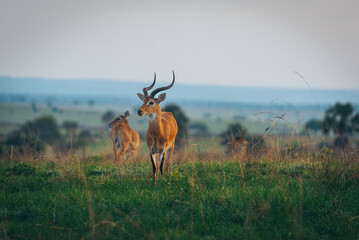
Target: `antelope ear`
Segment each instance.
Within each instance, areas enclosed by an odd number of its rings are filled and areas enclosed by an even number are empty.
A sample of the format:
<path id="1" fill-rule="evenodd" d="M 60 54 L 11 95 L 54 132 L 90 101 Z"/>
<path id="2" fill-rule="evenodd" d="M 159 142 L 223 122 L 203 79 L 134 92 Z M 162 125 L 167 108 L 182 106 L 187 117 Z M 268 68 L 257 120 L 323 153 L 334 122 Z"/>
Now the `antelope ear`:
<path id="1" fill-rule="evenodd" d="M 166 93 L 163 93 L 159 95 L 157 102 L 158 104 L 164 101 L 166 97 Z"/>
<path id="2" fill-rule="evenodd" d="M 130 112 L 128 111 L 127 110 L 124 114 L 125 118 L 128 118 L 130 116 Z"/>
<path id="3" fill-rule="evenodd" d="M 145 98 L 144 94 L 140 93 L 137 93 L 137 95 L 143 102 Z"/>

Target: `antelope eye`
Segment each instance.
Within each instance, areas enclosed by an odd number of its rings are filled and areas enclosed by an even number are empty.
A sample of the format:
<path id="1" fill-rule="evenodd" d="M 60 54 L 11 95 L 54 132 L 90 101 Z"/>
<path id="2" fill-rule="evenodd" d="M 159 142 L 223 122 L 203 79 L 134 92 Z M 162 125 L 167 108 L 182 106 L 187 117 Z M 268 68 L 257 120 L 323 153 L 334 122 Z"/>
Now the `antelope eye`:
<path id="1" fill-rule="evenodd" d="M 154 104 L 152 101 L 147 104 L 150 105 L 150 106 Z"/>
<path id="2" fill-rule="evenodd" d="M 116 119 L 119 121 L 122 119 L 119 117 Z"/>

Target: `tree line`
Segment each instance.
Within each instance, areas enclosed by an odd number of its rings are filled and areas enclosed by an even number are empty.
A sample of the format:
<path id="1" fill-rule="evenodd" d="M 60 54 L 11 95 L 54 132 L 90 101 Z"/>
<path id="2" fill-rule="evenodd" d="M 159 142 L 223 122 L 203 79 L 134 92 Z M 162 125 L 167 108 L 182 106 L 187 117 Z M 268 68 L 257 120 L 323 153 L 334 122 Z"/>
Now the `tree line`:
<path id="1" fill-rule="evenodd" d="M 46 115 L 35 119 L 32 121 L 28 121 L 19 128 L 9 133 L 4 142 L 5 146 L 9 147 L 14 146 L 19 152 L 32 151 L 39 152 L 44 150 L 47 145 L 51 145 L 60 149 L 68 149 L 72 147 L 74 148 L 85 145 L 89 141 L 91 140 L 91 134 L 89 130 L 83 129 L 79 131 L 77 122 L 71 121 L 66 121 L 60 126 L 52 115 Z"/>
<path id="2" fill-rule="evenodd" d="M 355 113 L 353 105 L 349 103 L 343 104 L 338 102 L 333 106 L 329 107 L 325 112 L 324 118 L 322 120 L 318 119 L 312 119 L 305 123 L 305 131 L 309 133 L 313 132 L 316 133 L 321 132 L 326 136 L 332 133 L 335 137 L 334 142 L 333 141 L 334 146 L 339 147 L 345 148 L 349 143 L 349 137 L 356 133 L 359 133 L 359 112 Z"/>
<path id="3" fill-rule="evenodd" d="M 20 152 L 26 149 L 30 149 L 38 152 L 44 150 L 47 143 L 60 149 L 66 149 L 80 147 L 91 141 L 92 137 L 91 132 L 87 129 L 80 129 L 78 123 L 73 121 L 66 121 L 60 126 L 56 121 L 53 116 L 47 115 L 25 123 L 19 128 L 11 132 L 2 143 L 6 146 L 11 146 L 16 147 Z M 328 108 L 325 112 L 323 120 L 315 119 L 308 120 L 305 125 L 305 131 L 309 133 L 314 132 L 322 132 L 324 135 L 335 134 L 334 146 L 341 147 L 345 147 L 350 143 L 347 137 L 359 132 L 359 113 L 354 113 L 354 107 L 349 103 L 343 104 L 337 103 L 333 106 Z M 176 141 L 178 147 L 184 146 L 186 140 L 189 136 L 189 130 L 197 136 L 204 137 L 209 135 L 208 128 L 204 122 L 195 122 L 191 123 L 183 110 L 177 104 L 169 104 L 162 110 L 172 112 L 178 124 L 178 133 Z M 262 149 L 266 146 L 262 136 L 250 133 L 239 121 L 227 124 L 229 125 L 220 135 L 221 140 L 224 145 L 228 144 L 233 139 L 240 136 L 245 138 L 249 144 L 249 149 Z M 116 116 L 113 112 L 109 110 L 102 115 L 102 122 L 107 125 Z"/>

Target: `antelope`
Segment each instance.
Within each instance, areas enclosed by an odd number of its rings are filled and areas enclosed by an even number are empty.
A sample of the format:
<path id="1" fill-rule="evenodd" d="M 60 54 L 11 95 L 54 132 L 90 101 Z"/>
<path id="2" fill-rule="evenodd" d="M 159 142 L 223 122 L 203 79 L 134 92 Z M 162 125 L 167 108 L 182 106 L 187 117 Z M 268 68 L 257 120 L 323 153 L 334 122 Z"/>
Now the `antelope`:
<path id="1" fill-rule="evenodd" d="M 240 136 L 236 136 L 230 143 L 230 152 L 238 157 L 240 155 L 241 157 L 245 157 L 247 150 L 247 142 L 244 137 Z"/>
<path id="2" fill-rule="evenodd" d="M 174 85 L 175 79 L 174 71 L 172 71 L 173 75 L 173 79 L 171 84 L 165 87 L 161 87 L 153 90 L 149 96 L 147 92 L 155 86 L 156 78 L 156 73 L 154 73 L 154 79 L 152 84 L 148 87 L 143 88 L 143 94 L 139 93 L 136 95 L 143 101 L 143 105 L 138 110 L 138 116 L 149 116 L 149 123 L 146 138 L 147 144 L 150 151 L 150 156 L 152 164 L 154 176 L 154 184 L 156 184 L 159 171 L 163 174 L 164 163 L 166 162 L 166 175 L 168 176 L 172 155 L 173 155 L 175 140 L 178 130 L 177 122 L 171 112 L 162 112 L 161 110 L 160 103 L 164 101 L 166 97 L 166 93 L 162 93 L 155 99 L 155 95 L 160 92 L 169 89 Z M 170 154 L 167 159 L 167 151 L 170 150 Z"/>
<path id="3" fill-rule="evenodd" d="M 133 159 L 136 162 L 137 155 L 137 151 L 139 146 L 140 140 L 139 134 L 129 126 L 128 119 L 130 115 L 129 111 L 125 111 L 124 115 L 120 115 L 115 118 L 109 125 L 111 129 L 111 138 L 113 143 L 113 147 L 115 156 L 115 162 L 117 167 L 122 157 L 126 160 L 126 155 L 132 153 Z"/>

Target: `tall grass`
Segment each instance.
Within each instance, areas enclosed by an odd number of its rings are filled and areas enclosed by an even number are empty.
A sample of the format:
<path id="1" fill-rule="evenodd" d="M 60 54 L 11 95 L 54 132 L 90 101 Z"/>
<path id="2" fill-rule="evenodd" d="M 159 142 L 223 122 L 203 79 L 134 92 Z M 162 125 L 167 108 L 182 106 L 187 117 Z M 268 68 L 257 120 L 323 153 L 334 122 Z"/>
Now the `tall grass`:
<path id="1" fill-rule="evenodd" d="M 234 156 L 225 156 L 223 148 L 217 148 L 213 139 L 190 141 L 186 151 L 177 151 L 174 157 L 170 176 L 159 179 L 157 185 L 153 187 L 151 166 L 147 152 L 140 153 L 138 163 L 127 162 L 126 166 L 114 167 L 112 152 L 92 155 L 86 150 L 64 154 L 53 152 L 41 155 L 35 155 L 13 152 L 5 155 L 0 164 L 0 239 L 7 239 L 244 239 L 326 239 L 330 238 L 349 239 L 359 239 L 359 167 L 358 152 L 355 148 L 346 152 L 336 152 L 325 148 L 319 151 L 314 145 L 313 140 L 292 138 L 266 138 L 267 148 L 260 153 L 250 151 L 246 159 L 238 159 Z"/>

